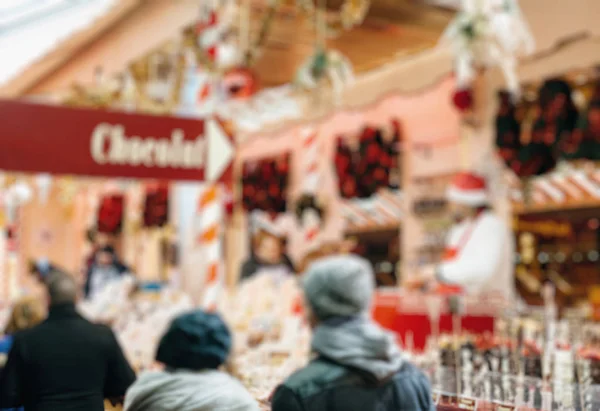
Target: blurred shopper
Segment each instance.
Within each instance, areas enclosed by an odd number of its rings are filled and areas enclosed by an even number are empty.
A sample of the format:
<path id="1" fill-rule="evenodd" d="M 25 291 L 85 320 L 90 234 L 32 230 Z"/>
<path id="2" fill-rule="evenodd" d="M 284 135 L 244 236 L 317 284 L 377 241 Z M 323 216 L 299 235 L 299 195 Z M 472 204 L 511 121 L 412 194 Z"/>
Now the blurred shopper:
<path id="1" fill-rule="evenodd" d="M 16 333 L 30 328 L 40 323 L 45 318 L 46 314 L 43 304 L 39 299 L 31 296 L 20 299 L 14 305 L 7 325 L 4 333 L 4 337 L 0 338 L 0 374 L 4 366 L 13 341 L 13 337 Z M 5 408 L 1 411 L 18 410 L 15 408 L 6 409 Z"/>
<path id="2" fill-rule="evenodd" d="M 167 368 L 163 371 L 144 373 L 127 392 L 124 407 L 124 411 L 259 411 L 258 405 L 242 385 L 236 380 L 224 372 L 218 370 L 226 361 L 231 348 L 231 336 L 227 327 L 218 315 L 206 313 L 202 311 L 194 311 L 180 316 L 173 321 L 159 344 L 156 359 Z"/>
<path id="3" fill-rule="evenodd" d="M 483 177 L 470 173 L 459 173 L 454 179 L 448 189 L 447 196 L 455 223 L 448 234 L 443 258 L 438 265 L 427 267 L 421 275 L 406 284 L 410 287 L 418 287 L 436 282 L 453 287 L 469 295 L 482 296 L 498 296 L 510 301 L 515 298 L 514 269 L 514 239 L 507 224 L 493 212 L 489 204 L 486 182 Z"/>
<path id="4" fill-rule="evenodd" d="M 45 309 L 42 303 L 34 297 L 26 297 L 17 301 L 14 305 L 7 325 L 5 329 L 4 335 L 0 340 L 0 356 L 8 354 L 12 345 L 14 334 L 23 330 L 28 329 L 40 323 L 45 317 Z M 0 367 L 1 369 L 5 362 L 0 361 Z"/>
<path id="5" fill-rule="evenodd" d="M 52 273 L 48 279 L 47 284 L 50 304 L 48 318 L 39 325 L 14 335 L 13 344 L 5 368 L 0 376 L 0 408 L 17 407 L 24 406 L 25 410 L 48 411 L 104 411 L 104 401 L 107 397 L 114 402 L 123 397 L 127 389 L 136 378 L 125 357 L 112 331 L 107 327 L 90 323 L 76 312 L 75 303 L 78 290 L 76 283 L 68 274 Z"/>
<path id="6" fill-rule="evenodd" d="M 427 411 L 434 410 L 431 390 L 426 376 L 408 361 L 397 346 L 394 335 L 382 329 L 368 317 L 375 286 L 372 268 L 366 260 L 354 255 L 325 257 L 313 263 L 303 278 L 303 285 L 310 324 L 313 328 L 312 348 L 317 356 L 309 365 L 289 377 L 273 394 L 272 411 L 328 411 L 332 410 L 357 411 L 375 410 L 384 411 Z"/>
<path id="7" fill-rule="evenodd" d="M 294 274 L 294 268 L 292 263 L 286 253 L 286 246 L 287 242 L 284 234 L 280 229 L 269 222 L 260 222 L 255 224 L 250 257 L 242 265 L 240 276 L 240 281 L 244 281 L 257 275 L 285 276 Z"/>
<path id="8" fill-rule="evenodd" d="M 89 244 L 90 248 L 90 252 L 86 258 L 84 270 L 82 274 L 85 275 L 89 271 L 90 267 L 94 264 L 95 260 L 96 254 L 99 250 L 107 246 L 113 246 L 114 242 L 114 237 L 106 233 L 99 232 L 96 228 L 91 228 L 86 231 L 85 235 L 86 239 Z"/>
<path id="9" fill-rule="evenodd" d="M 90 298 L 101 291 L 108 283 L 121 277 L 129 272 L 129 268 L 121 262 L 112 246 L 107 245 L 97 250 L 94 257 L 94 261 L 89 267 L 84 288 L 85 297 Z"/>
<path id="10" fill-rule="evenodd" d="M 51 263 L 47 258 L 43 257 L 35 260 L 30 260 L 29 265 L 29 270 L 32 275 L 36 277 L 39 281 L 44 282 L 50 273 L 57 271 L 62 271 L 58 267 Z"/>

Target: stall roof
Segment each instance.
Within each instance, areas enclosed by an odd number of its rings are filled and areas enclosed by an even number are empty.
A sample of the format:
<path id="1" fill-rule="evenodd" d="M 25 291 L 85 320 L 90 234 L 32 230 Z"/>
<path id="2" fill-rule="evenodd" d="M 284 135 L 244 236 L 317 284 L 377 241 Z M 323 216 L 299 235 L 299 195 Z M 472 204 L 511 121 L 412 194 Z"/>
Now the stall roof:
<path id="1" fill-rule="evenodd" d="M 563 171 L 559 171 L 538 177 L 533 181 L 530 196 L 530 202 L 526 202 L 522 186 L 513 186 L 511 192 L 511 198 L 514 210 L 521 214 L 572 209 L 593 208 L 600 208 L 600 168 L 593 167 L 588 169 L 574 169 Z"/>
<path id="2" fill-rule="evenodd" d="M 6 88 L 26 73 L 35 64 L 44 60 L 66 43 L 70 43 L 72 49 L 73 38 L 93 26 L 116 9 L 124 9 L 124 4 L 132 1 L 106 0 L 1 0 L 0 5 L 0 54 L 2 61 L 0 68 L 0 88 L 6 95 Z M 39 71 L 38 77 L 47 73 Z M 49 66 L 47 70 L 53 70 L 55 66 Z"/>
<path id="3" fill-rule="evenodd" d="M 346 220 L 346 233 L 354 233 L 394 229 L 398 229 L 401 223 L 403 212 L 402 192 L 398 190 L 393 190 L 384 190 L 372 197 L 366 200 L 354 199 L 343 200 L 341 204 L 342 208 L 342 212 Z"/>

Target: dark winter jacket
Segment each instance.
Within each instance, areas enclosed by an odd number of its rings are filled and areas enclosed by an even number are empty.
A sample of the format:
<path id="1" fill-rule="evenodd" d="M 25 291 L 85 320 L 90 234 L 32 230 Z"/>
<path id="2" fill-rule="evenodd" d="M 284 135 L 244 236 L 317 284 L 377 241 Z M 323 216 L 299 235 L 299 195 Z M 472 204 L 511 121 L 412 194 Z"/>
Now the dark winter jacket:
<path id="1" fill-rule="evenodd" d="M 431 411 L 435 410 L 429 383 L 426 376 L 411 363 L 405 362 L 397 373 L 385 381 L 377 381 L 372 375 L 356 369 L 351 369 L 324 358 L 318 358 L 302 369 L 294 374 L 282 385 L 275 392 L 272 404 L 272 411 Z"/>
<path id="2" fill-rule="evenodd" d="M 78 314 L 72 304 L 52 306 L 47 320 L 34 327 L 16 334 L 5 368 L 0 375 L 0 407 L 23 407 L 28 411 L 104 411 L 104 398 L 115 399 L 124 396 L 126 391 L 135 379 L 135 375 L 125 357 L 115 336 L 110 328 L 90 323 Z"/>

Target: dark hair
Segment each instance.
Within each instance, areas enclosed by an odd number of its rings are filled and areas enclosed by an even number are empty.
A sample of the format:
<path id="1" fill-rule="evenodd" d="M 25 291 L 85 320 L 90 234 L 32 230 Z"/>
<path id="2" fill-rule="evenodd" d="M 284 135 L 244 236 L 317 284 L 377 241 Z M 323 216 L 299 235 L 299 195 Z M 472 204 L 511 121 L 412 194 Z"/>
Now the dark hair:
<path id="1" fill-rule="evenodd" d="M 114 247 L 110 245 L 105 245 L 98 250 L 98 252 L 101 252 L 110 254 L 115 255 L 116 253 Z"/>
<path id="2" fill-rule="evenodd" d="M 479 213 L 492 210 L 492 208 L 490 204 L 486 204 L 476 207 L 476 211 Z"/>
<path id="3" fill-rule="evenodd" d="M 90 228 L 86 230 L 86 234 L 85 234 L 87 241 L 93 244 L 95 242 L 97 234 L 97 229 L 95 228 Z"/>

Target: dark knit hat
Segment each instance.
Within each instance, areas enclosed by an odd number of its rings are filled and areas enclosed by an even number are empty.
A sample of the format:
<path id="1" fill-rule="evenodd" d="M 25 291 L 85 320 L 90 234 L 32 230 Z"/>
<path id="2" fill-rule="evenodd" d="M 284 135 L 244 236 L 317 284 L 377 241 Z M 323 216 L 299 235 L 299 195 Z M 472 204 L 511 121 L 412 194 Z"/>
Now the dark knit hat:
<path id="1" fill-rule="evenodd" d="M 198 310 L 181 315 L 173 320 L 169 328 L 160 341 L 155 359 L 171 368 L 192 370 L 215 369 L 224 364 L 228 356 L 232 344 L 231 335 L 226 325 L 219 315 Z"/>

